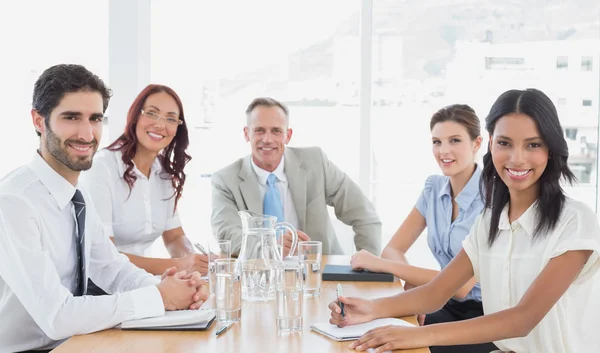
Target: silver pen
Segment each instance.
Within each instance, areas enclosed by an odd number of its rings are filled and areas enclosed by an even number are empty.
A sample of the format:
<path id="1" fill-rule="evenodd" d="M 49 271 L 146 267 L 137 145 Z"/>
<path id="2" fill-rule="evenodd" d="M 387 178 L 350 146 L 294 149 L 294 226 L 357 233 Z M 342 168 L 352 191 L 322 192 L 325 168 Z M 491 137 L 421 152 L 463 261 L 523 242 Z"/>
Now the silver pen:
<path id="1" fill-rule="evenodd" d="M 219 335 L 225 331 L 233 325 L 233 322 L 231 322 L 221 327 L 216 331 L 216 335 L 218 336 Z"/>
<path id="2" fill-rule="evenodd" d="M 195 243 L 194 245 L 202 254 L 207 255 L 208 255 L 208 251 L 199 243 Z"/>

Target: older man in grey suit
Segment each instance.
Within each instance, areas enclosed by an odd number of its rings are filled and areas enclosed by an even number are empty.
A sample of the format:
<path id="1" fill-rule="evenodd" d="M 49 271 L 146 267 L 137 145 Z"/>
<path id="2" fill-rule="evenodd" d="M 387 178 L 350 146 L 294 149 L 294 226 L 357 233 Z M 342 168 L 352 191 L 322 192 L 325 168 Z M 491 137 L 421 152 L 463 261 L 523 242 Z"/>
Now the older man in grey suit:
<path id="1" fill-rule="evenodd" d="M 372 204 L 353 181 L 330 161 L 319 147 L 300 148 L 286 147 L 292 136 L 292 129 L 288 127 L 289 113 L 286 106 L 271 98 L 256 98 L 247 109 L 247 125 L 244 129 L 245 140 L 251 143 L 252 154 L 235 162 L 212 175 L 212 215 L 211 220 L 213 231 L 218 239 L 231 240 L 234 255 L 240 251 L 242 239 L 242 229 L 238 211 L 245 210 L 278 216 L 278 221 L 285 221 L 297 227 L 300 240 L 317 240 L 322 242 L 323 254 L 343 254 L 342 248 L 336 236 L 326 206 L 333 206 L 338 219 L 352 227 L 355 234 L 354 239 L 357 250 L 363 249 L 379 255 L 381 243 L 381 222 Z"/>

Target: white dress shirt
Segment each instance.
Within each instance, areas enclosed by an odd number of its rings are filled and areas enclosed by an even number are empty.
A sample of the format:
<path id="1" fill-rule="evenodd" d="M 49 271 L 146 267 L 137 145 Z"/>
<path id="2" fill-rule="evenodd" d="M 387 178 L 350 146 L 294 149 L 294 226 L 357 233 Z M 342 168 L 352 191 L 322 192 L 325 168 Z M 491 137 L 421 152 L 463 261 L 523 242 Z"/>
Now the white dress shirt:
<path id="1" fill-rule="evenodd" d="M 283 207 L 285 222 L 289 223 L 297 229 L 299 223 L 297 215 L 290 190 L 289 189 L 286 175 L 284 171 L 284 158 L 283 156 L 277 168 L 272 172 L 277 178 L 276 186 L 280 194 Z M 262 169 L 255 164 L 251 157 L 252 166 L 257 176 L 261 198 L 263 201 L 267 190 L 267 179 L 271 172 Z"/>
<path id="2" fill-rule="evenodd" d="M 88 191 L 102 221 L 113 236 L 117 249 L 122 252 L 140 256 L 150 256 L 150 248 L 156 239 L 162 236 L 163 232 L 182 226 L 178 214 L 174 209 L 175 199 L 175 191 L 170 179 L 165 179 L 161 177 L 162 168 L 157 157 L 151 168 L 149 179 L 134 166 L 133 171 L 137 178 L 131 190 L 123 177 L 126 167 L 122 160 L 122 152 L 103 149 L 95 155 L 92 169 L 82 173 L 80 182 Z"/>
<path id="3" fill-rule="evenodd" d="M 600 265 L 599 255 L 600 249 L 600 229 L 597 218 L 593 211 L 583 203 L 567 198 L 561 215 L 554 230 L 547 233 L 534 240 L 532 236 L 537 223 L 536 216 L 537 203 L 533 204 L 519 219 L 510 224 L 508 216 L 508 205 L 502 212 L 499 224 L 499 234 L 491 248 L 488 245 L 488 233 L 491 214 L 489 210 L 477 219 L 470 233 L 464 241 L 463 246 L 472 263 L 475 276 L 481 286 L 483 307 L 486 315 L 501 311 L 516 306 L 530 286 L 551 259 L 573 250 L 593 250 L 592 254 L 574 282 L 536 327 L 525 337 L 508 339 L 494 342 L 502 351 L 527 352 L 562 353 L 596 352 L 600 346 L 600 338 L 597 327 L 597 319 L 600 312 L 600 274 L 596 273 Z"/>
<path id="4" fill-rule="evenodd" d="M 164 315 L 164 307 L 161 296 L 156 286 L 157 279 L 130 263 L 127 257 L 118 253 L 109 238 L 91 202 L 86 202 L 85 237 L 85 265 L 87 274 L 98 285 L 109 293 L 120 293 L 115 295 L 74 297 L 72 293 L 75 287 L 75 272 L 77 268 L 77 256 L 75 236 L 76 218 L 71 200 L 76 190 L 69 182 L 57 173 L 36 153 L 31 163 L 13 171 L 0 181 L 0 352 L 13 352 L 34 349 L 50 349 L 72 335 L 88 333 L 112 327 L 126 320 Z M 89 200 L 89 195 L 82 189 L 84 200 Z"/>

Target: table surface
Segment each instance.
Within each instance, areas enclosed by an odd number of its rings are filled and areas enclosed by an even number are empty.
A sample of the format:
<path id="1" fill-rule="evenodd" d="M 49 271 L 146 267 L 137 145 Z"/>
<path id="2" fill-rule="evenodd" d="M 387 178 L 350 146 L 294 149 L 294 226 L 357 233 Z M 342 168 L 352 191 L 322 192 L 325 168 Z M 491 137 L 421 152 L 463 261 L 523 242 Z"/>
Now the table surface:
<path id="1" fill-rule="evenodd" d="M 242 302 L 242 319 L 221 335 L 215 335 L 218 324 L 216 322 L 206 331 L 122 331 L 118 329 L 111 329 L 91 334 L 72 337 L 55 349 L 52 353 L 83 352 L 105 352 L 120 353 L 153 352 L 168 353 L 191 352 L 280 352 L 293 353 L 308 352 L 312 353 L 325 352 L 352 352 L 348 347 L 350 342 L 336 342 L 310 330 L 310 324 L 329 321 L 328 304 L 336 298 L 336 282 L 323 281 L 322 292 L 318 298 L 304 298 L 304 309 L 303 328 L 302 332 L 282 334 L 277 332 L 275 316 L 276 310 L 275 301 L 263 302 Z M 358 296 L 371 298 L 390 295 L 402 290 L 401 284 L 397 281 L 393 283 L 371 282 L 343 282 L 345 296 Z M 347 264 L 350 258 L 346 256 L 323 256 L 323 264 Z M 430 353 L 428 348 L 401 351 L 403 352 L 418 353 Z M 416 317 L 406 317 L 406 321 L 416 324 Z"/>

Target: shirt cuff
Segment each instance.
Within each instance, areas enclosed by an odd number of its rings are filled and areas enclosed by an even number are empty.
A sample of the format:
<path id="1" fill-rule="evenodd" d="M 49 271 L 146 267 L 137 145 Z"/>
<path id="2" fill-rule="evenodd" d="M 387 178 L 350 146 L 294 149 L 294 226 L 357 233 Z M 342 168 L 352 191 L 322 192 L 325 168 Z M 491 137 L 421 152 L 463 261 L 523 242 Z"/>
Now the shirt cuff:
<path id="1" fill-rule="evenodd" d="M 131 296 L 133 303 L 134 312 L 131 320 L 152 317 L 163 316 L 165 313 L 164 305 L 161 294 L 155 284 L 128 292 Z"/>
<path id="2" fill-rule="evenodd" d="M 165 228 L 165 232 L 166 231 L 181 227 L 182 224 L 178 215 L 175 215 L 175 216 L 171 218 L 166 220 Z"/>

